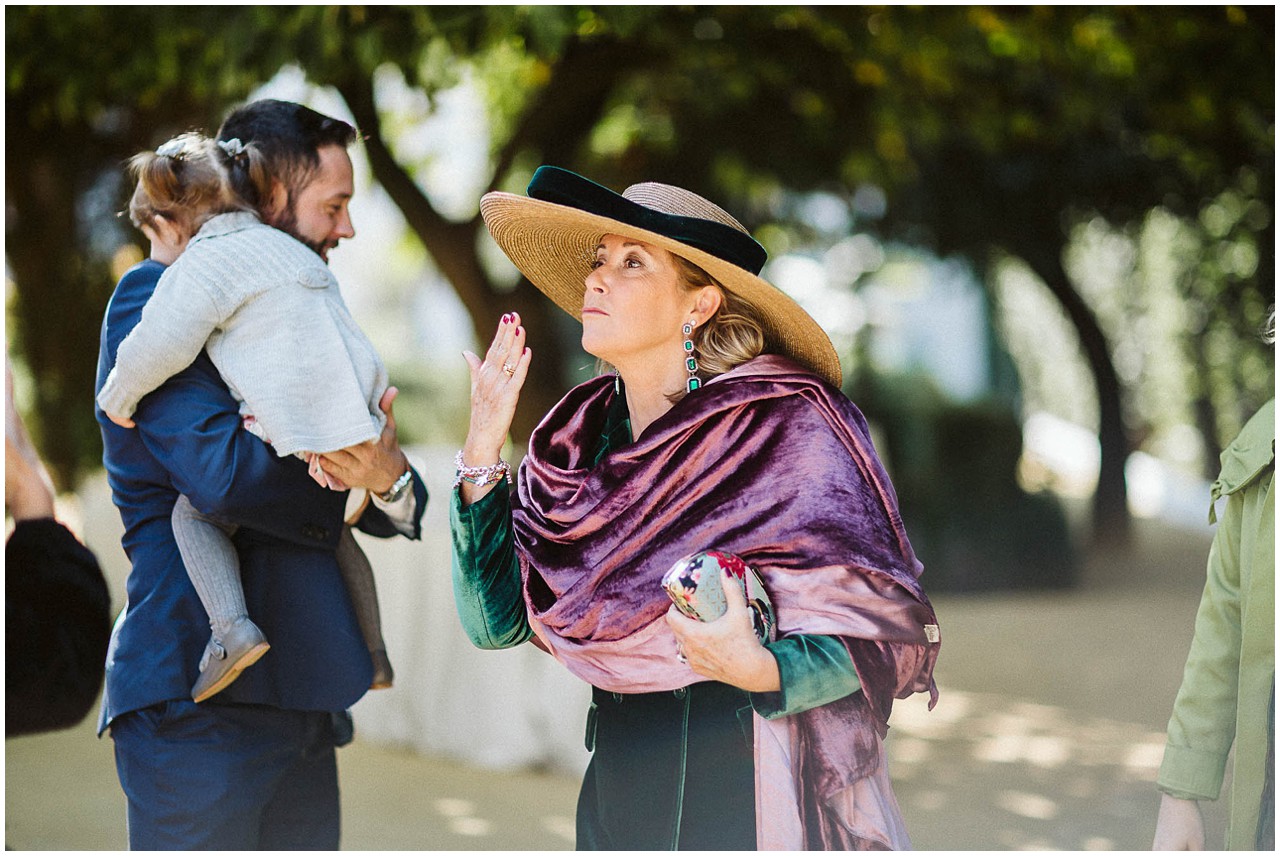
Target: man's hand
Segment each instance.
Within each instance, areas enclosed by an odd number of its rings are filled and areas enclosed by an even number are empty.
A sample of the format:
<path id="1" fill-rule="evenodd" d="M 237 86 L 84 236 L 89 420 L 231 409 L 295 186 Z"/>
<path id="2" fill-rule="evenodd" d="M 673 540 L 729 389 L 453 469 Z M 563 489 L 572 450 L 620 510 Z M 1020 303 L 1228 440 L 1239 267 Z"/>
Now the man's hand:
<path id="1" fill-rule="evenodd" d="M 327 474 L 321 464 L 321 455 L 313 452 L 307 452 L 308 474 L 320 487 L 338 491 L 343 491 L 351 489 L 337 477 Z"/>
<path id="2" fill-rule="evenodd" d="M 410 465 L 398 443 L 395 420 L 392 411 L 392 404 L 398 393 L 398 388 L 388 387 L 379 404 L 386 417 L 386 423 L 380 437 L 374 440 L 322 455 L 318 463 L 323 475 L 336 479 L 350 488 L 364 488 L 376 494 L 386 493 Z"/>
<path id="3" fill-rule="evenodd" d="M 1205 850 L 1205 839 L 1203 815 L 1198 802 L 1194 800 L 1182 799 L 1162 793 L 1152 851 Z"/>

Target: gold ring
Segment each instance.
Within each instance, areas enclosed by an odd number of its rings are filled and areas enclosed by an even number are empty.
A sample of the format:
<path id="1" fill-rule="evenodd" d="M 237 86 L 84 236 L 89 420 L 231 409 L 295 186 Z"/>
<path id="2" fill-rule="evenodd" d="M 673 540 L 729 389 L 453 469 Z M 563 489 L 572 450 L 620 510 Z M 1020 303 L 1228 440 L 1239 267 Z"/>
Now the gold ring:
<path id="1" fill-rule="evenodd" d="M 514 376 L 515 369 L 512 365 L 508 363 L 504 363 L 502 370 L 510 376 Z"/>

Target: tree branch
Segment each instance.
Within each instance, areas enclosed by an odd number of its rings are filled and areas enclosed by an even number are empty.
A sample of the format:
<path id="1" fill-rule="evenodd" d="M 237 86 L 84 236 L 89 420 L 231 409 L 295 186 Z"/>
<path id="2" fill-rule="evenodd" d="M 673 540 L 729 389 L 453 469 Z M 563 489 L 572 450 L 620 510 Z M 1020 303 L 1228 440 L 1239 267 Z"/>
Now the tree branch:
<path id="1" fill-rule="evenodd" d="M 611 36 L 597 36 L 587 40 L 575 38 L 569 40 L 560 58 L 552 66 L 550 79 L 525 111 L 511 136 L 498 152 L 490 190 L 500 187 L 517 155 L 529 149 L 538 150 L 544 163 L 571 164 L 575 159 L 575 153 L 598 123 L 610 96 L 622 78 L 636 69 L 651 63 L 658 56 L 655 49 L 633 42 L 627 44 L 624 51 L 616 38 Z"/>

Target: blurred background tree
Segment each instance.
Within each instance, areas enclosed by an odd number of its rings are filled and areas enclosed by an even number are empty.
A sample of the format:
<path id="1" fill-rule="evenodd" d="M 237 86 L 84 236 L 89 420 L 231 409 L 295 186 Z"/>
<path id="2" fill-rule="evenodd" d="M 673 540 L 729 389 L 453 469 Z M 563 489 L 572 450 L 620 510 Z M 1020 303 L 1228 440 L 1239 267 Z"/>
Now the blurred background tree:
<path id="1" fill-rule="evenodd" d="M 513 431 L 518 443 L 574 379 L 582 358 L 566 319 L 494 254 L 474 206 L 460 212 L 427 188 L 425 164 L 403 143 L 445 95 L 464 83 L 481 93 L 489 188 L 520 192 L 538 163 L 565 165 L 612 187 L 654 178 L 695 189 L 735 212 L 777 257 L 831 251 L 855 233 L 964 259 L 991 290 L 990 311 L 1016 359 L 991 363 L 996 387 L 1022 376 L 1027 398 L 1052 411 L 1054 369 L 1033 378 L 1034 346 L 1019 351 L 1015 339 L 1045 323 L 1040 316 L 1008 320 L 1008 279 L 1024 269 L 1047 290 L 1071 330 L 1090 376 L 1100 463 L 1091 516 L 1096 537 L 1122 540 L 1129 526 L 1124 462 L 1155 430 L 1154 362 L 1145 351 L 1143 299 L 1151 283 L 1176 279 L 1173 348 L 1195 368 L 1179 381 L 1193 407 L 1205 466 L 1274 385 L 1271 354 L 1256 338 L 1274 295 L 1274 11 L 1269 7 L 1000 7 L 327 7 L 7 7 L 7 256 L 16 294 L 10 305 L 16 348 L 31 368 L 41 448 L 66 486 L 101 455 L 90 407 L 97 327 L 112 285 L 111 260 L 140 238 L 112 219 L 127 197 L 120 166 L 128 156 L 193 126 L 214 130 L 227 110 L 287 66 L 339 94 L 362 132 L 370 171 L 456 292 L 481 343 L 504 310 L 521 312 L 538 358 Z M 877 396 L 874 361 L 851 349 L 843 354 L 850 386 L 886 425 L 902 423 L 893 386 Z M 1131 248 L 1134 263 L 1099 287 L 1078 248 L 1104 238 Z M 1140 244 L 1158 233 L 1183 256 L 1163 273 L 1141 264 Z M 995 445 L 1009 438 L 1006 428 L 962 429 L 939 414 L 933 431 Z M 970 479 L 935 456 L 921 471 L 954 480 L 947 506 Z M 1015 389 L 996 407 L 1017 425 L 1024 402 Z M 825 230 L 804 214 L 820 204 L 836 211 L 835 227 Z M 873 271 L 854 271 L 843 286 L 855 294 Z M 1002 453 L 1001 478 L 1012 486 L 1014 464 Z M 418 95 L 412 111 L 388 92 Z M 890 436 L 890 459 L 905 440 Z"/>

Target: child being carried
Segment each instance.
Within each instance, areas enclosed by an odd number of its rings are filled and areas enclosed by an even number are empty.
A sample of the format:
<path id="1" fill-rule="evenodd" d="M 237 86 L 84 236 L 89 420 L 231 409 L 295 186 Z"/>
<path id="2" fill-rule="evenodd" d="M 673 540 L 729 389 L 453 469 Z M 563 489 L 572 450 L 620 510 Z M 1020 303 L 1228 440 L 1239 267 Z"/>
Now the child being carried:
<path id="1" fill-rule="evenodd" d="M 320 469 L 320 455 L 379 438 L 386 420 L 379 403 L 388 385 L 386 367 L 345 306 L 336 280 L 319 254 L 289 235 L 262 223 L 246 198 L 268 199 L 272 183 L 258 148 L 232 140 L 219 143 L 198 134 L 185 134 L 129 162 L 138 183 L 130 203 L 130 217 L 151 241 L 153 258 L 169 263 L 139 321 L 119 347 L 115 364 L 96 401 L 114 423 L 131 428 L 137 402 L 206 351 L 240 405 L 244 426 L 284 455 L 306 457 L 312 477 L 325 487 L 347 489 Z M 172 514 L 174 533 L 185 566 L 209 618 L 212 631 L 191 696 L 198 703 L 221 691 L 270 649 L 265 635 L 247 614 L 238 557 L 231 540 L 236 526 L 196 510 L 185 495 L 179 497 Z M 358 509 L 343 528 L 336 555 L 373 661 L 375 689 L 390 686 L 394 675 L 385 651 L 371 566 L 350 531 Z"/>

